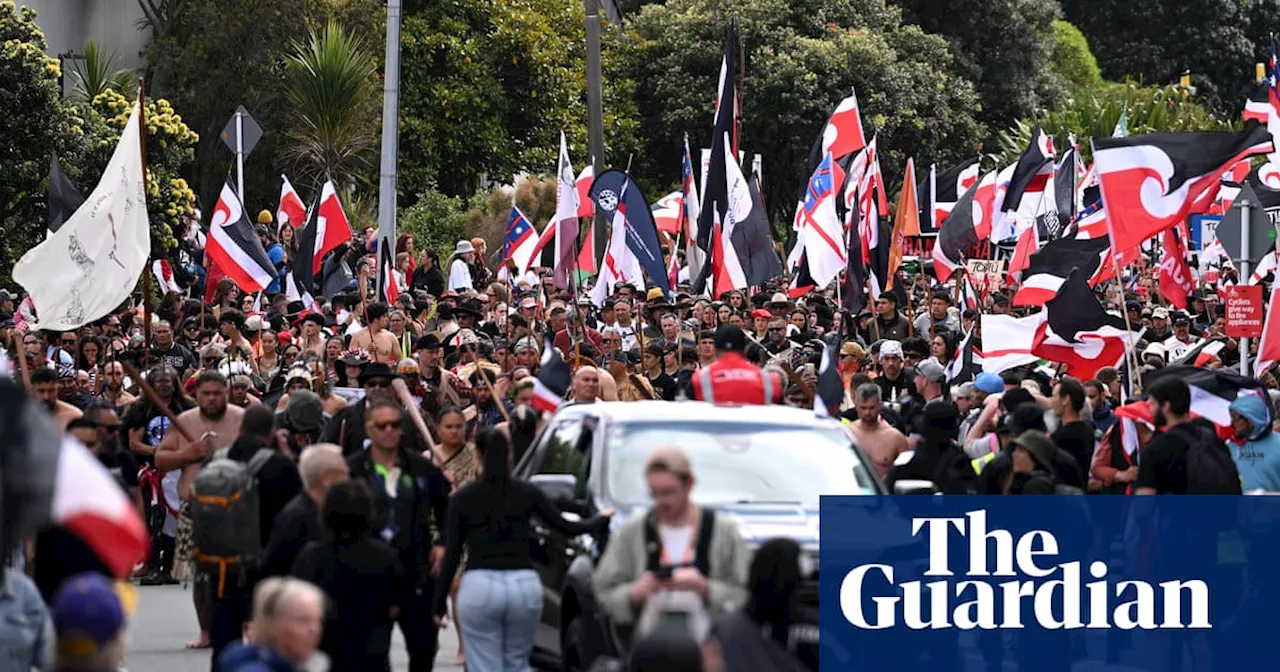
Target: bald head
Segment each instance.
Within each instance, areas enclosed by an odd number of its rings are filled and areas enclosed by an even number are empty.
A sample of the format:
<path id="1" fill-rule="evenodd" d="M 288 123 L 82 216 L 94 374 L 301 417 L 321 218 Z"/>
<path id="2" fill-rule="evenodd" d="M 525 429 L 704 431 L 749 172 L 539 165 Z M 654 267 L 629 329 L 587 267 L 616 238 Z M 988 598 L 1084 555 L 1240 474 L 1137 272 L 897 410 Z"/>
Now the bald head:
<path id="1" fill-rule="evenodd" d="M 583 403 L 592 403 L 596 401 L 599 395 L 600 387 L 600 372 L 596 367 L 584 366 L 575 373 L 573 381 L 573 397 L 576 402 Z"/>

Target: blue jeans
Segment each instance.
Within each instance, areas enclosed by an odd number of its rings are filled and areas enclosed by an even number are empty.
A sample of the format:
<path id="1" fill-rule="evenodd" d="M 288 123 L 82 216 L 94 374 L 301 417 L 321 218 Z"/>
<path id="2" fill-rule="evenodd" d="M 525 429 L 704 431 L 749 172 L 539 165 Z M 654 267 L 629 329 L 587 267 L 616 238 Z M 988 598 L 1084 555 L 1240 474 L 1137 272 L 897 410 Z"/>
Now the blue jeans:
<path id="1" fill-rule="evenodd" d="M 466 655 L 468 672 L 526 672 L 530 670 L 529 661 L 542 610 L 542 587 L 538 574 L 533 570 L 472 570 L 464 572 L 457 597 L 457 618 Z"/>

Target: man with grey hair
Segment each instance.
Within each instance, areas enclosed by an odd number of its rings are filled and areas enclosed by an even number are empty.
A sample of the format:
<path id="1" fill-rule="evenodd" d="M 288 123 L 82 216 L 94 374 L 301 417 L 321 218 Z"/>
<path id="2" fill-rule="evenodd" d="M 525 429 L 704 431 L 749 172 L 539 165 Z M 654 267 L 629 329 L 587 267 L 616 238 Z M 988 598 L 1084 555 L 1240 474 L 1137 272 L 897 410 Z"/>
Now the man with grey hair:
<path id="1" fill-rule="evenodd" d="M 349 479 L 349 470 L 340 448 L 332 443 L 318 443 L 303 449 L 298 467 L 303 489 L 284 508 L 276 518 L 267 544 L 261 577 L 288 575 L 298 554 L 307 542 L 323 538 L 324 532 L 319 513 L 330 486 Z"/>
<path id="2" fill-rule="evenodd" d="M 880 388 L 875 382 L 861 384 L 855 391 L 855 403 L 858 419 L 849 426 L 860 445 L 882 478 L 888 473 L 898 456 L 909 450 L 906 436 L 880 418 L 882 403 Z"/>

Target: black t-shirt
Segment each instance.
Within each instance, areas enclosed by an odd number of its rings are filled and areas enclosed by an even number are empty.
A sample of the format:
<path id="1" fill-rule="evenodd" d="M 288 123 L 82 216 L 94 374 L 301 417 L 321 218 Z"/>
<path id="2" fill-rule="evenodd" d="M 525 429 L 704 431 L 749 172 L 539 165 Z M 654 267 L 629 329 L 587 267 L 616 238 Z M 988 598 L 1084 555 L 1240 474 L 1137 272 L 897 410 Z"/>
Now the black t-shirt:
<path id="1" fill-rule="evenodd" d="M 122 421 L 125 441 L 127 441 L 128 433 L 137 429 L 143 429 L 142 442 L 151 447 L 158 446 L 171 424 L 168 419 L 151 404 L 144 399 L 132 404 Z M 170 401 L 170 410 L 175 416 L 188 409 L 192 406 L 176 397 Z M 138 457 L 142 463 L 153 464 L 153 457 Z"/>
<path id="2" fill-rule="evenodd" d="M 658 377 L 654 378 L 646 376 L 647 380 L 651 385 L 657 397 L 665 401 L 674 401 L 679 387 L 677 382 L 674 378 L 663 371 Z"/>
<path id="3" fill-rule="evenodd" d="M 100 462 L 126 490 L 139 486 L 138 474 L 139 466 L 137 459 L 128 450 L 118 449 L 109 454 L 105 452 L 99 454 L 98 458 Z"/>
<path id="4" fill-rule="evenodd" d="M 1077 421 L 1062 425 L 1052 434 L 1051 438 L 1060 450 L 1064 451 L 1071 455 L 1079 465 L 1091 466 L 1095 445 L 1094 434 L 1090 425 L 1082 421 Z"/>
<path id="5" fill-rule="evenodd" d="M 882 401 L 887 402 L 896 400 L 900 402 L 904 400 L 904 397 L 914 391 L 911 381 L 908 378 L 906 369 L 904 369 L 896 380 L 890 379 L 885 375 L 881 375 L 873 380 L 880 389 Z"/>
<path id="6" fill-rule="evenodd" d="M 153 344 L 151 351 L 154 363 L 162 363 L 172 367 L 181 374 L 188 369 L 199 369 L 199 363 L 190 350 L 174 341 L 168 348 L 163 348 L 157 344 Z"/>
<path id="7" fill-rule="evenodd" d="M 1152 488 L 1159 494 L 1187 494 L 1187 467 L 1186 442 L 1181 438 L 1172 436 L 1167 432 L 1163 432 L 1153 437 L 1149 444 L 1140 451 L 1138 474 L 1135 483 L 1135 488 Z"/>

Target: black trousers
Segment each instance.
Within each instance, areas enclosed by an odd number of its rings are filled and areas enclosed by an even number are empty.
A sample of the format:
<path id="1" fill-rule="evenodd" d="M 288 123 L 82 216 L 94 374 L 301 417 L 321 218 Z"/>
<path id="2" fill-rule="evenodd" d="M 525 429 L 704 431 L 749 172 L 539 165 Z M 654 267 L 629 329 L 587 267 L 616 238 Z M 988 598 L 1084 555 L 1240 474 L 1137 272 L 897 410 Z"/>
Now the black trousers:
<path id="1" fill-rule="evenodd" d="M 207 583 L 210 624 L 209 632 L 211 648 L 211 670 L 217 672 L 217 660 L 222 650 L 232 643 L 242 639 L 244 625 L 251 616 L 253 583 L 228 580 L 220 597 L 217 593 L 217 579 L 213 576 Z"/>
<path id="2" fill-rule="evenodd" d="M 439 630 L 434 623 L 432 602 L 434 587 L 430 581 L 426 585 L 417 587 L 402 605 L 396 621 L 404 637 L 409 658 L 409 672 L 432 672 L 438 649 L 438 640 Z"/>

